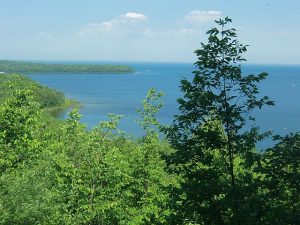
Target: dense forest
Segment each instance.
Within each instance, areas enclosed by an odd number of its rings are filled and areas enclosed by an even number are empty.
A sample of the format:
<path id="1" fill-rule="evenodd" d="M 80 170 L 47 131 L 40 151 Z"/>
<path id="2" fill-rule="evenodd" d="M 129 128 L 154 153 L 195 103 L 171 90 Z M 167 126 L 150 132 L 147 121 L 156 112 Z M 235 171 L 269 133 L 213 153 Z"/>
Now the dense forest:
<path id="1" fill-rule="evenodd" d="M 121 65 L 113 65 L 91 64 L 62 64 L 44 63 L 28 62 L 22 61 L 0 60 L 0 72 L 11 73 L 23 73 L 27 74 L 34 73 L 90 73 L 94 74 L 113 73 L 133 73 L 134 71 L 132 67 Z"/>
<path id="2" fill-rule="evenodd" d="M 1 74 L 0 115 L 0 224 L 180 224 L 248 225 L 259 224 L 299 224 L 300 210 L 300 134 L 291 134 L 283 138 L 271 133 L 260 133 L 258 127 L 250 126 L 255 119 L 252 112 L 263 107 L 273 106 L 274 102 L 267 97 L 259 95 L 258 84 L 268 77 L 266 73 L 246 75 L 242 74 L 241 63 L 246 60 L 242 57 L 248 48 L 237 40 L 235 29 L 231 28 L 229 18 L 216 21 L 217 26 L 209 30 L 207 43 L 202 43 L 201 48 L 195 51 L 197 58 L 193 80 L 182 79 L 181 84 L 182 98 L 178 99 L 180 114 L 174 117 L 174 122 L 168 126 L 161 126 L 155 117 L 162 106 L 161 93 L 151 88 L 137 113 L 137 122 L 144 131 L 143 137 L 135 137 L 117 128 L 122 116 L 111 114 L 110 119 L 89 130 L 80 121 L 81 116 L 76 108 L 71 111 L 67 120 L 57 120 L 45 112 L 45 107 L 63 104 L 63 94 L 41 86 L 21 75 Z M 260 152 L 256 148 L 256 143 L 271 135 L 277 141 L 273 147 Z M 55 103 L 50 103 L 48 97 L 55 99 Z"/>
<path id="3" fill-rule="evenodd" d="M 12 97 L 15 90 L 30 90 L 32 93 L 32 97 L 33 101 L 39 104 L 41 109 L 45 111 L 51 112 L 53 110 L 61 109 L 65 109 L 71 106 L 78 106 L 78 102 L 74 100 L 66 98 L 63 93 L 53 89 L 43 86 L 32 80 L 22 75 L 16 74 L 0 74 L 0 104 L 4 103 L 6 99 Z"/>

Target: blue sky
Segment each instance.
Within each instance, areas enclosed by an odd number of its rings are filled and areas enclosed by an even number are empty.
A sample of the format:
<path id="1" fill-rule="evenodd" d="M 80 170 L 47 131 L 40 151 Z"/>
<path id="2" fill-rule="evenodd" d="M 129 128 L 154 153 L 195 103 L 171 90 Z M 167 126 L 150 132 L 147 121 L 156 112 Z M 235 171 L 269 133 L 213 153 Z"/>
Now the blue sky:
<path id="1" fill-rule="evenodd" d="M 120 61 L 153 61 L 176 62 L 195 62 L 195 56 L 193 51 L 200 47 L 200 42 L 205 42 L 206 38 L 205 31 L 214 25 L 213 21 L 218 18 L 228 16 L 233 19 L 233 25 L 238 31 L 238 37 L 241 42 L 250 45 L 245 56 L 249 63 L 290 64 L 300 64 L 300 0 L 294 0 L 171 0 L 111 0 L 107 1 L 91 0 L 12 0 L 6 1 L 0 0 L 0 59 L 49 60 Z"/>

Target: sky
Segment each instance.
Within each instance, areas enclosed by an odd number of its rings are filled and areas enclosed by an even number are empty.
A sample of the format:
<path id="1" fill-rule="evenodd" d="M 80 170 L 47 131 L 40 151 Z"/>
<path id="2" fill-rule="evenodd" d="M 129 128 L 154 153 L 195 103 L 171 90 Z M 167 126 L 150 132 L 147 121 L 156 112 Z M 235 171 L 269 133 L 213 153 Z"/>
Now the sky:
<path id="1" fill-rule="evenodd" d="M 193 62 L 197 59 L 193 51 L 201 47 L 200 42 L 206 42 L 207 38 L 206 31 L 210 28 L 215 26 L 214 20 L 228 16 L 233 20 L 232 26 L 237 29 L 238 38 L 241 43 L 250 45 L 245 56 L 249 63 L 268 64 L 300 64 L 300 0 L 165 0 L 63 0 L 0 0 L 0 59 L 23 60 L 61 60 L 84 61 L 114 61 L 119 62 L 138 61 L 161 62 Z"/>

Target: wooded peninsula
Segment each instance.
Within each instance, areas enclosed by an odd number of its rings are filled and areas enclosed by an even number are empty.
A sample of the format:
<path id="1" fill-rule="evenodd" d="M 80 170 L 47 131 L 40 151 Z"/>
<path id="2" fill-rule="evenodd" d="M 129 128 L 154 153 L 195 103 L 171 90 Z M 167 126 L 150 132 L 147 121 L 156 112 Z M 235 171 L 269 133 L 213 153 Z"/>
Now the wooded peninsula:
<path id="1" fill-rule="evenodd" d="M 65 97 L 64 93 L 60 92 L 60 91 L 43 86 L 27 77 L 17 74 L 0 74 L 0 105 L 4 103 L 7 99 L 11 98 L 16 90 L 31 90 L 32 94 L 32 100 L 39 104 L 40 108 L 44 111 L 50 112 L 50 113 L 54 110 L 62 110 L 72 106 L 79 106 L 79 103 L 76 101 Z"/>
<path id="2" fill-rule="evenodd" d="M 33 73 L 74 73 L 78 74 L 87 73 L 97 74 L 114 73 L 120 74 L 125 73 L 133 73 L 134 69 L 128 66 L 124 65 L 97 64 L 80 64 L 58 63 L 43 63 L 22 61 L 4 60 L 0 60 L 0 72 L 11 73 L 28 73 L 26 74 Z"/>

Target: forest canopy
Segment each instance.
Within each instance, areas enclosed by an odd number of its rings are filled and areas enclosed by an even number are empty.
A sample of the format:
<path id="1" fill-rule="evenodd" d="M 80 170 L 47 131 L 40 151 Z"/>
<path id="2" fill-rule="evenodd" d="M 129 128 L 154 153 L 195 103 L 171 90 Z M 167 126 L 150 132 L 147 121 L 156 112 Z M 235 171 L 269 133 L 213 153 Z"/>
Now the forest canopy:
<path id="1" fill-rule="evenodd" d="M 0 74 L 0 104 L 3 104 L 6 100 L 12 96 L 15 90 L 31 90 L 32 92 L 33 101 L 39 103 L 40 107 L 44 109 L 49 110 L 55 108 L 65 108 L 71 105 L 72 101 L 66 98 L 62 92 L 46 87 L 22 75 L 16 74 Z"/>
<path id="2" fill-rule="evenodd" d="M 120 65 L 98 64 L 81 64 L 53 63 L 40 63 L 34 62 L 18 61 L 4 60 L 0 60 L 0 72 L 11 73 L 23 73 L 27 74 L 34 73 L 88 73 L 96 74 L 111 73 L 133 73 L 134 69 L 128 66 L 124 65 Z"/>

